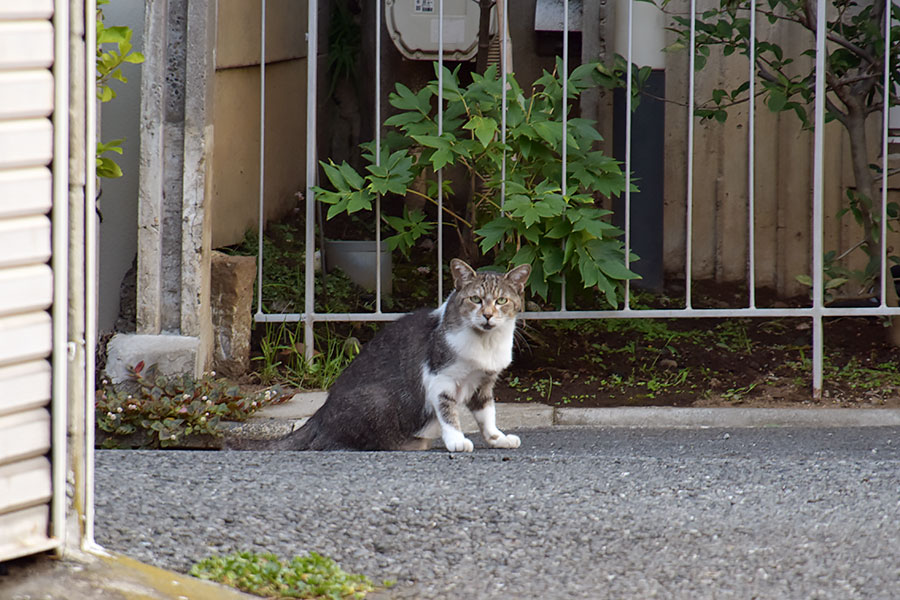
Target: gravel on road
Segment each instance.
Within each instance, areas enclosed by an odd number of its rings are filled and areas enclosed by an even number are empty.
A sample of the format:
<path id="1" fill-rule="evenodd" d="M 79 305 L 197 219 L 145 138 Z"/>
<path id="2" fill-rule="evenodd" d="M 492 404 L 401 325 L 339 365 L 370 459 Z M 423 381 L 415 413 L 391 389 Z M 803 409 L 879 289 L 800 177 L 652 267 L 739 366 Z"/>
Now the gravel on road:
<path id="1" fill-rule="evenodd" d="M 495 450 L 477 446 L 474 454 L 450 454 L 441 450 L 412 453 L 217 452 L 97 450 L 96 455 L 96 539 L 101 545 L 158 566 L 184 572 L 203 557 L 241 550 L 270 551 L 287 558 L 312 551 L 335 558 L 347 571 L 365 573 L 377 584 L 387 579 L 397 583 L 383 593 L 386 598 L 757 598 L 896 599 L 900 580 L 900 427 L 841 429 L 798 429 L 788 428 L 675 430 L 566 428 L 518 431 L 524 446 L 515 450 Z"/>

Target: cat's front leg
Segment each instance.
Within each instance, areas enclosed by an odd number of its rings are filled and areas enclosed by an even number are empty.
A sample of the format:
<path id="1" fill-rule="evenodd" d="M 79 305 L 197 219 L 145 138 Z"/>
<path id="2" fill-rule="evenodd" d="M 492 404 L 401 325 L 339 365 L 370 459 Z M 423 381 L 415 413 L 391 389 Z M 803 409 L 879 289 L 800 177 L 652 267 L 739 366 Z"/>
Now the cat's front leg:
<path id="1" fill-rule="evenodd" d="M 462 432 L 459 420 L 456 397 L 446 392 L 442 392 L 438 394 L 436 412 L 441 429 L 441 437 L 448 451 L 453 452 L 472 452 L 474 449 L 474 444 Z"/>
<path id="2" fill-rule="evenodd" d="M 521 443 L 519 436 L 511 434 L 504 434 L 496 425 L 496 412 L 493 394 L 493 380 L 480 388 L 467 403 L 467 405 L 476 421 L 487 444 L 495 448 L 518 448 Z"/>

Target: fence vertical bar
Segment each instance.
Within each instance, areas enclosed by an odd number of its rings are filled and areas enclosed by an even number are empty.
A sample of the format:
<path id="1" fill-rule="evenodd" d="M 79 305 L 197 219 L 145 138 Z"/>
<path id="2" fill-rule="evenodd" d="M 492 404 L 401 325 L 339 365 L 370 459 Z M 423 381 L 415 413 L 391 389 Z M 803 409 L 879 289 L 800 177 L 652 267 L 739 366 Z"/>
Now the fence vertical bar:
<path id="1" fill-rule="evenodd" d="M 314 207 L 315 199 L 313 190 L 316 180 L 316 130 L 317 104 L 318 14 L 318 0 L 308 0 L 307 65 L 306 171 L 305 257 L 304 320 L 304 354 L 307 361 L 312 360 L 314 347 L 314 254 L 315 212 Z"/>
<path id="2" fill-rule="evenodd" d="M 755 65 L 756 43 L 756 0 L 751 0 L 749 12 L 749 28 L 750 36 L 748 52 L 749 58 L 748 91 L 749 96 L 748 119 L 748 272 L 748 286 L 749 308 L 755 308 L 756 304 L 755 275 Z"/>
<path id="3" fill-rule="evenodd" d="M 438 304 L 443 304 L 443 283 L 442 272 L 443 250 L 443 184 L 442 169 L 438 169 L 437 173 L 438 193 L 437 224 L 437 272 Z M 443 0 L 438 0 L 439 9 L 438 24 L 439 22 L 438 43 L 438 98 L 437 103 L 438 137 L 442 136 L 443 132 L 443 74 L 444 52 L 443 32 L 444 10 Z"/>
<path id="4" fill-rule="evenodd" d="M 891 10 L 893 0 L 885 0 L 884 26 L 884 57 L 882 143 L 881 215 L 880 250 L 881 275 L 880 280 L 880 304 L 882 308 L 886 307 L 887 291 L 887 282 L 888 278 L 886 254 L 887 246 L 887 230 L 888 166 L 889 111 L 890 107 L 890 67 L 891 23 L 892 19 Z"/>
<path id="5" fill-rule="evenodd" d="M 563 28 L 563 44 L 562 71 L 561 75 L 562 85 L 561 112 L 562 110 L 561 159 L 561 192 L 564 198 L 567 194 L 567 119 L 568 97 L 568 55 L 569 33 L 569 0 L 563 0 L 564 11 Z M 561 285 L 561 301 L 560 305 L 561 311 L 566 311 L 567 295 L 565 274 L 563 274 Z"/>
<path id="6" fill-rule="evenodd" d="M 266 0 L 262 0 L 261 4 L 260 49 L 260 112 L 259 173 L 258 224 L 257 273 L 257 315 L 262 315 L 263 266 L 264 256 L 263 250 L 264 246 L 263 242 L 265 213 L 264 212 L 264 182 L 265 160 L 265 88 L 266 56 L 265 52 L 266 42 Z"/>
<path id="7" fill-rule="evenodd" d="M 633 6 L 634 0 L 628 0 L 627 34 L 628 38 L 626 55 L 626 95 L 625 106 L 626 110 L 625 119 L 625 217 L 624 221 L 625 237 L 625 268 L 630 270 L 631 232 L 631 165 L 632 121 L 632 99 L 633 87 L 632 74 L 633 52 Z M 630 310 L 630 280 L 625 279 L 624 310 Z"/>
<path id="8" fill-rule="evenodd" d="M 822 394 L 823 366 L 823 348 L 822 313 L 824 296 L 823 291 L 823 162 L 825 91 L 825 72 L 826 4 L 825 0 L 817 0 L 816 27 L 814 151 L 813 182 L 813 308 L 812 312 L 813 360 L 813 384 L 812 395 L 815 400 L 820 399 Z"/>
<path id="9" fill-rule="evenodd" d="M 502 0 L 500 5 L 502 12 L 500 25 L 501 31 L 500 35 L 501 43 L 501 65 L 500 69 L 501 75 L 501 127 L 500 131 L 501 141 L 503 148 L 501 160 L 500 208 L 500 212 L 502 217 L 505 201 L 506 185 L 507 153 L 505 147 L 506 143 L 507 125 L 507 64 L 508 58 L 507 54 L 508 0 Z"/>
<path id="10" fill-rule="evenodd" d="M 381 19 L 381 1 L 375 2 L 376 9 L 375 30 L 375 96 L 374 100 L 375 114 L 375 166 L 381 166 L 381 112 L 380 108 L 381 88 L 381 31 L 380 27 Z M 381 194 L 377 192 L 376 197 L 375 225 L 376 241 L 376 302 L 375 313 L 382 313 L 382 278 L 381 255 Z"/>
<path id="11" fill-rule="evenodd" d="M 692 265 L 693 180 L 694 113 L 695 89 L 696 23 L 696 0 L 690 0 L 690 28 L 688 90 L 687 154 L 685 237 L 685 309 L 692 309 L 691 293 Z"/>

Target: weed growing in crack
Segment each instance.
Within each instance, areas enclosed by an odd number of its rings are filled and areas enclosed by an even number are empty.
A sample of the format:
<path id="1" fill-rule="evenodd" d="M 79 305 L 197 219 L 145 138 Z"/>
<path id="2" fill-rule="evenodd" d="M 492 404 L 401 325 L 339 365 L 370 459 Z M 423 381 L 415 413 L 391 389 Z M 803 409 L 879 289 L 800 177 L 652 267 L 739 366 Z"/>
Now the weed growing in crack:
<path id="1" fill-rule="evenodd" d="M 233 554 L 206 558 L 191 567 L 190 574 L 201 579 L 215 581 L 260 596 L 271 598 L 296 598 L 309 599 L 332 598 L 363 598 L 375 588 L 366 576 L 346 572 L 332 559 L 312 552 L 305 556 L 297 556 L 288 562 L 271 553 L 258 554 L 250 552 L 239 552 Z"/>

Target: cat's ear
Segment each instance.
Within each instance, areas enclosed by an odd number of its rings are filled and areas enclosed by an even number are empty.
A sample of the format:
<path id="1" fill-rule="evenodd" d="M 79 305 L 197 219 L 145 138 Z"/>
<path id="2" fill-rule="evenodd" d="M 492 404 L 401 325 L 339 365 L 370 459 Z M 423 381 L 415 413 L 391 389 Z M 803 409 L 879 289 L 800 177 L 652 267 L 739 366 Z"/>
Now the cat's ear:
<path id="1" fill-rule="evenodd" d="M 512 284 L 519 294 L 523 294 L 526 284 L 531 272 L 531 265 L 527 264 L 523 264 L 510 270 L 504 277 L 510 284 Z"/>
<path id="2" fill-rule="evenodd" d="M 459 289 L 463 286 L 472 281 L 476 274 L 474 270 L 465 262 L 457 258 L 451 260 L 450 265 L 455 288 Z"/>

